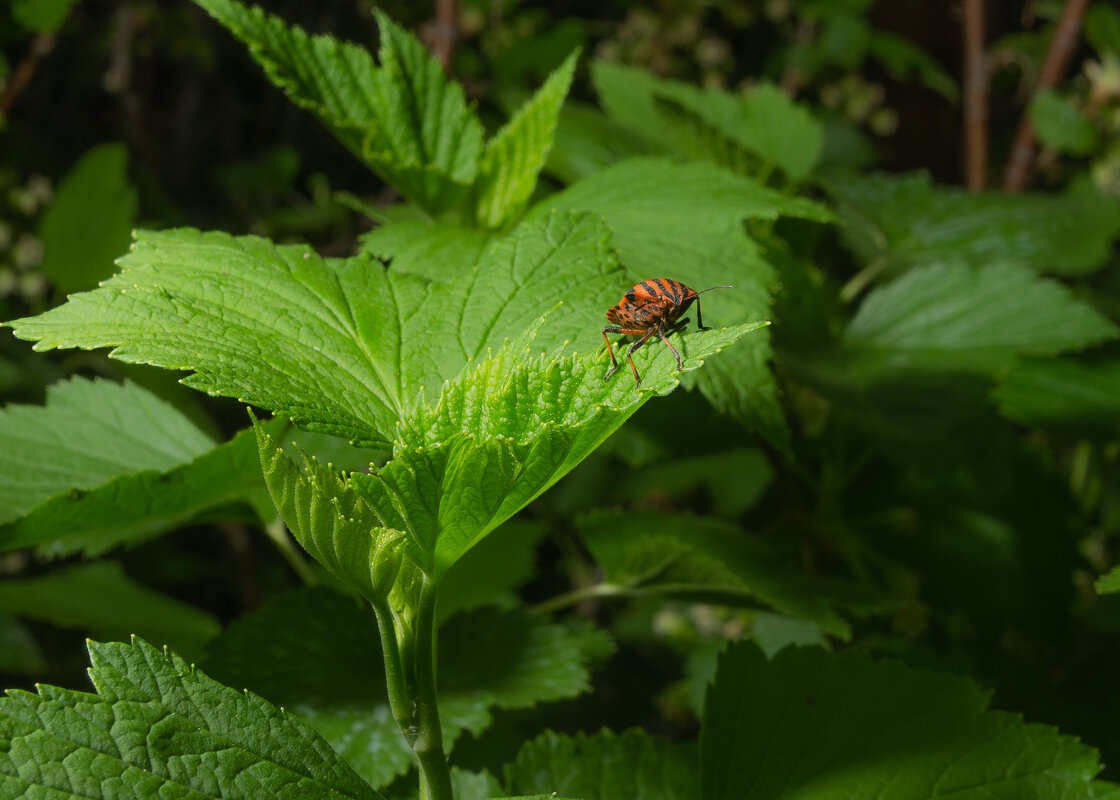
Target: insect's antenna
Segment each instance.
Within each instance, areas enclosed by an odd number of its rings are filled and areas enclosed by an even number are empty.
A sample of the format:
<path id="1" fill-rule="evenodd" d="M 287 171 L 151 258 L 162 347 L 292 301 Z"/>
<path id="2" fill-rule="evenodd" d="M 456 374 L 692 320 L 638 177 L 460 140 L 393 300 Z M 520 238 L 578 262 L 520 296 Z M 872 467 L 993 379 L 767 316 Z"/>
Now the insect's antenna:
<path id="1" fill-rule="evenodd" d="M 711 290 L 720 289 L 730 289 L 735 288 L 732 286 L 714 286 L 697 292 L 697 294 L 701 294 Z"/>

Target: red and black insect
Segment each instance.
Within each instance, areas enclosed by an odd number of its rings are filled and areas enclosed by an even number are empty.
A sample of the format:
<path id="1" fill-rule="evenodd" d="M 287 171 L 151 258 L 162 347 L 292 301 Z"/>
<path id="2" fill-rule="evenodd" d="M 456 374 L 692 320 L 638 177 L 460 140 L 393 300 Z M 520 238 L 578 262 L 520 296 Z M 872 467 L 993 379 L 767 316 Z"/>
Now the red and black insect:
<path id="1" fill-rule="evenodd" d="M 633 360 L 633 353 L 654 335 L 659 336 L 675 357 L 679 372 L 683 369 L 680 355 L 667 338 L 666 334 L 683 330 L 690 319 L 679 319 L 695 301 L 697 310 L 697 319 L 700 330 L 709 330 L 703 326 L 698 295 L 714 289 L 729 289 L 733 286 L 716 286 L 698 292 L 678 281 L 670 279 L 651 279 L 639 283 L 626 292 L 620 302 L 606 312 L 607 319 L 614 324 L 603 328 L 603 334 L 612 363 L 603 380 L 609 379 L 619 367 L 610 341 L 607 337 L 608 333 L 642 336 L 626 352 L 638 388 L 641 380 Z"/>

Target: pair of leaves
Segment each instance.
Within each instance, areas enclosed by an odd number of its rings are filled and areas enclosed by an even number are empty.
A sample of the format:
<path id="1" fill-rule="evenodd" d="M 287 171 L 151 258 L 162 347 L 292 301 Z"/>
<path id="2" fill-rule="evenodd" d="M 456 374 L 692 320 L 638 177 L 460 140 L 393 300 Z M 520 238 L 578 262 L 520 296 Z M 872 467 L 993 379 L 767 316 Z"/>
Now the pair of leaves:
<path id="1" fill-rule="evenodd" d="M 558 115 L 574 72 L 576 56 L 572 54 L 504 128 L 483 147 L 483 126 L 467 103 L 461 86 L 448 79 L 441 66 L 415 37 L 394 24 L 382 11 L 375 11 L 380 33 L 379 66 L 366 49 L 325 36 L 312 36 L 255 7 L 250 9 L 233 0 L 196 0 L 246 45 L 272 81 L 285 90 L 292 101 L 315 114 L 335 135 L 379 175 L 430 214 L 438 214 L 469 198 L 473 221 L 484 227 L 501 228 L 516 217 L 527 203 L 550 147 Z"/>
<path id="2" fill-rule="evenodd" d="M 827 654 L 819 650 L 787 648 L 768 661 L 751 643 L 736 643 L 723 654 L 707 700 L 698 761 L 688 745 L 672 745 L 637 731 L 571 738 L 548 733 L 527 744 L 506 772 L 508 791 L 522 794 L 555 792 L 582 800 L 628 797 L 662 800 L 871 795 L 900 799 L 939 796 L 1117 798 L 1120 787 L 1093 779 L 1100 768 L 1095 751 L 1047 726 L 1025 723 L 1016 715 L 987 710 L 988 697 L 967 679 L 914 670 L 894 662 L 874 662 L 862 653 Z M 42 685 L 38 694 L 12 692 L 0 702 L 0 792 L 5 795 L 112 796 L 123 790 L 135 797 L 163 796 L 171 790 L 184 797 L 330 796 L 372 798 L 379 796 L 306 724 L 256 696 L 222 686 L 175 657 L 136 640 L 131 644 L 89 645 L 96 696 Z"/>

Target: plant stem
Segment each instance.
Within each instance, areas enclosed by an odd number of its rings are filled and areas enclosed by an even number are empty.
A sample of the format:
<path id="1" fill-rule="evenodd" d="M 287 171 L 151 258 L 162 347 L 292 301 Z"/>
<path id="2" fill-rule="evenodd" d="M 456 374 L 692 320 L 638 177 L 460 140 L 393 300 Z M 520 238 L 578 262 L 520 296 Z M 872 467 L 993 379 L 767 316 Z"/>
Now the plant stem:
<path id="1" fill-rule="evenodd" d="M 558 595 L 542 602 L 530 608 L 528 613 L 537 614 L 548 613 L 577 604 L 585 600 L 602 597 L 607 597 L 621 594 L 624 590 L 620 587 L 610 583 L 601 583 L 590 586 L 583 587 Z"/>
<path id="2" fill-rule="evenodd" d="M 393 715 L 401 729 L 402 734 L 411 746 L 411 722 L 412 706 L 408 695 L 403 672 L 401 656 L 393 617 L 387 604 L 376 602 L 372 604 L 378 623 L 385 668 L 387 693 Z"/>
<path id="3" fill-rule="evenodd" d="M 414 671 L 416 692 L 414 699 L 416 737 L 412 745 L 420 765 L 420 800 L 453 800 L 449 770 L 442 742 L 442 731 L 438 712 L 436 682 L 437 675 L 436 614 L 436 591 L 431 582 L 426 577 L 421 590 L 415 621 Z"/>
<path id="4" fill-rule="evenodd" d="M 977 192 L 983 190 L 986 181 L 988 140 L 987 135 L 988 109 L 988 72 L 984 51 L 985 29 L 985 0 L 965 0 L 963 33 L 965 54 L 964 64 L 966 184 L 971 191 Z"/>

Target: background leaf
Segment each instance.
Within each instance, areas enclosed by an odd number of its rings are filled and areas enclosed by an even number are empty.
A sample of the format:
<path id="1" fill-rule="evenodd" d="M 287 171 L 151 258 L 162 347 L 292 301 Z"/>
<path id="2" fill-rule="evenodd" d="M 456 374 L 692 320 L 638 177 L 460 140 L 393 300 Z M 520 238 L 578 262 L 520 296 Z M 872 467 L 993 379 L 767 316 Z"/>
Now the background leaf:
<path id="1" fill-rule="evenodd" d="M 0 582 L 0 610 L 101 638 L 125 639 L 134 634 L 156 640 L 191 656 L 200 653 L 205 642 L 220 632 L 220 624 L 212 615 L 150 588 L 130 578 L 116 562 L 100 561 L 69 566 L 36 578 L 20 579 L 7 578 Z"/>
<path id="2" fill-rule="evenodd" d="M 716 682 L 708 693 L 700 746 L 704 800 L 869 794 L 887 799 L 954 795 L 1017 798 L 1028 796 L 1092 797 L 1100 784 L 1091 783 L 1099 768 L 1095 751 L 1049 727 L 1025 724 L 1019 716 L 987 710 L 987 696 L 967 679 L 910 669 L 894 662 L 875 662 L 855 650 L 832 656 L 818 649 L 784 649 L 769 662 L 753 644 L 735 643 L 721 657 Z"/>
<path id="3" fill-rule="evenodd" d="M 100 145 L 86 152 L 59 184 L 54 201 L 42 216 L 37 233 L 43 244 L 43 260 L 40 267 L 61 294 L 92 288 L 115 271 L 114 260 L 127 252 L 136 215 L 137 195 L 127 176 L 128 154 L 122 143 Z"/>
<path id="4" fill-rule="evenodd" d="M 0 753 L 0 793 L 6 796 L 112 797 L 123 791 L 138 797 L 166 796 L 170 792 L 182 797 L 231 799 L 259 797 L 262 791 L 277 799 L 327 795 L 372 799 L 378 797 L 320 737 L 300 721 L 258 697 L 219 685 L 173 654 L 135 639 L 131 645 L 90 643 L 91 677 L 99 694 L 94 695 L 40 685 L 38 694 L 16 691 L 0 701 L 0 727 L 6 746 Z"/>
<path id="5" fill-rule="evenodd" d="M 79 0 L 12 0 L 11 9 L 12 17 L 21 25 L 31 31 L 38 33 L 50 33 L 60 28 L 69 16 L 71 9 Z"/>
<path id="6" fill-rule="evenodd" d="M 1040 143 L 1061 152 L 1082 156 L 1091 155 L 1098 147 L 1098 138 L 1096 130 L 1092 124 L 1068 98 L 1052 90 L 1041 90 L 1030 100 L 1029 113 Z"/>
<path id="7" fill-rule="evenodd" d="M 1084 362 L 1071 359 L 1023 359 L 1016 362 L 992 391 L 992 396 L 1002 413 L 1011 420 L 1025 424 L 1101 433 L 1115 433 L 1120 423 L 1120 361 Z"/>

